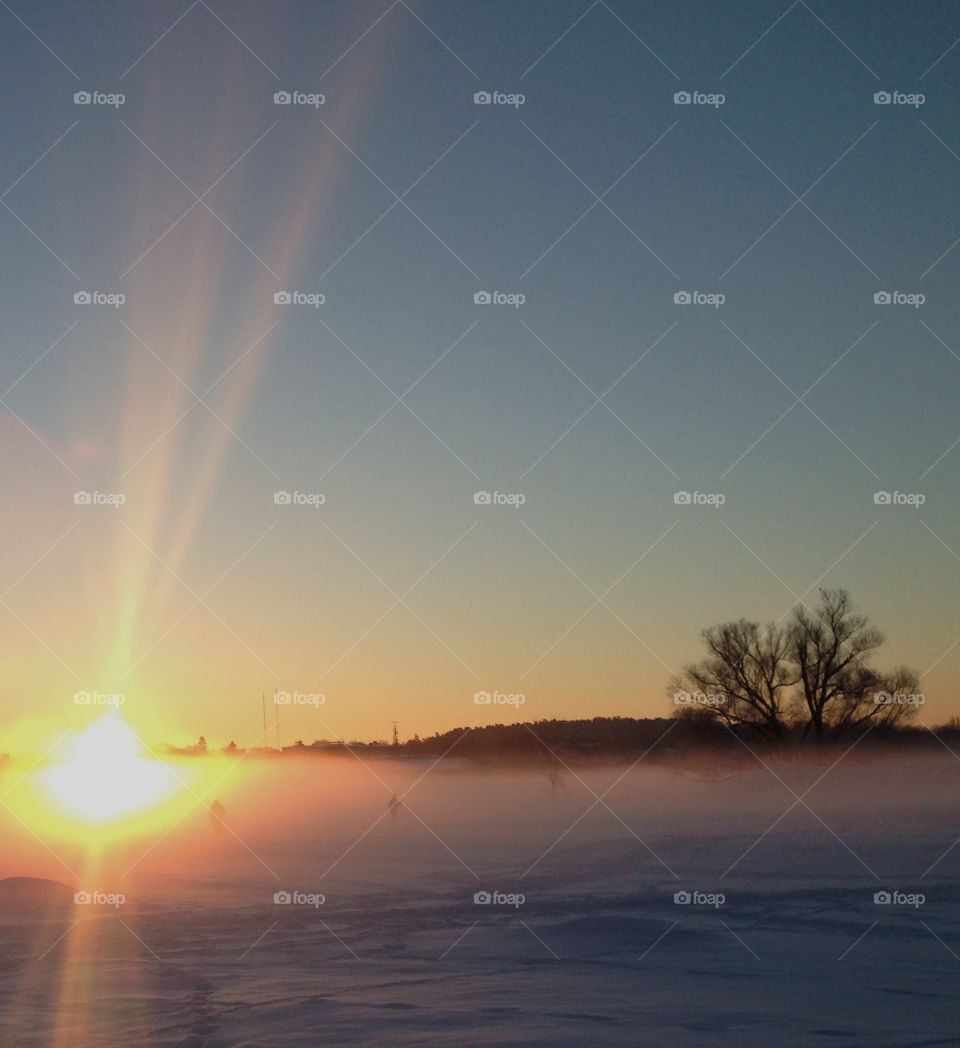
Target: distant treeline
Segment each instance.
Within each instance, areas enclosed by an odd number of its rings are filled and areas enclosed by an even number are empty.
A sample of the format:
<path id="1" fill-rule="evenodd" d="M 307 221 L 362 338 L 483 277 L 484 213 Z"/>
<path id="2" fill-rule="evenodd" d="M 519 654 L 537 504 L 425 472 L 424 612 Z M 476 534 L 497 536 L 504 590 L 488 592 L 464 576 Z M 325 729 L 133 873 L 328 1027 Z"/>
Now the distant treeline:
<path id="1" fill-rule="evenodd" d="M 449 756 L 487 762 L 529 762 L 548 763 L 580 758 L 634 759 L 648 752 L 650 761 L 707 753 L 750 756 L 750 751 L 763 752 L 807 749 L 803 727 L 788 731 L 775 740 L 730 727 L 720 722 L 681 715 L 675 718 L 648 718 L 598 717 L 580 720 L 543 720 L 538 722 L 454 729 L 422 740 L 416 738 L 400 746 L 401 751 L 410 755 Z M 855 733 L 862 736 L 858 748 L 925 748 L 943 751 L 943 744 L 956 750 L 960 745 L 960 721 L 956 719 L 932 729 L 900 725 L 863 726 Z M 847 736 L 841 745 L 849 747 L 854 740 Z M 841 740 L 827 740 L 838 746 Z"/>
<path id="2" fill-rule="evenodd" d="M 801 725 L 774 739 L 714 720 L 681 714 L 673 718 L 599 717 L 569 720 L 554 719 L 531 722 L 459 727 L 421 739 L 417 736 L 402 743 L 315 740 L 311 745 L 300 741 L 281 750 L 264 748 L 251 751 L 249 755 L 269 757 L 358 755 L 375 757 L 464 759 L 476 763 L 554 766 L 591 760 L 618 762 L 642 757 L 650 762 L 709 756 L 737 761 L 754 759 L 750 754 L 803 752 L 809 748 Z M 823 745 L 847 748 L 857 741 L 857 752 L 884 750 L 925 750 L 943 753 L 944 746 L 960 755 L 960 719 L 954 718 L 948 723 L 930 728 L 893 724 L 862 725 L 852 736 L 825 740 Z M 191 746 L 158 748 L 159 754 L 198 757 L 215 753 L 203 743 Z M 232 743 L 219 752 L 234 757 L 246 752 Z"/>
<path id="3" fill-rule="evenodd" d="M 402 745 L 404 752 L 413 755 L 446 756 L 485 760 L 552 760 L 556 756 L 572 755 L 617 757 L 637 754 L 653 746 L 666 734 L 672 746 L 698 744 L 708 735 L 719 736 L 711 724 L 705 734 L 701 725 L 664 718 L 595 717 L 581 720 L 552 720 L 458 728 L 423 739 L 415 738 Z"/>

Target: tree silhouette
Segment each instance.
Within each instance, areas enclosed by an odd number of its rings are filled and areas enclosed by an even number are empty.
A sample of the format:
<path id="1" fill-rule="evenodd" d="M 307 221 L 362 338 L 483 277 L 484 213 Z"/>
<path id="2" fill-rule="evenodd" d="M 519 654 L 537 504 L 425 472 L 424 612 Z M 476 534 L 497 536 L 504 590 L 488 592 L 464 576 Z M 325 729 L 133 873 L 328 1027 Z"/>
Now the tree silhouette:
<path id="1" fill-rule="evenodd" d="M 804 734 L 811 732 L 820 741 L 828 734 L 837 735 L 872 722 L 890 724 L 905 718 L 918 707 L 903 700 L 918 691 L 917 675 L 903 667 L 886 676 L 868 666 L 872 653 L 884 643 L 883 635 L 866 617 L 855 612 L 849 593 L 841 589 L 822 589 L 820 606 L 812 611 L 802 605 L 795 610 L 789 630 L 790 655 L 798 673 L 804 722 Z"/>
<path id="2" fill-rule="evenodd" d="M 905 666 L 884 674 L 869 665 L 873 654 L 884 642 L 883 634 L 855 609 L 849 594 L 843 589 L 821 589 L 819 607 L 797 606 L 785 628 L 772 624 L 765 629 L 745 619 L 719 624 L 702 631 L 708 655 L 672 678 L 667 689 L 684 718 L 718 721 L 731 728 L 746 728 L 772 740 L 795 730 L 820 740 L 880 725 L 891 726 L 913 715 L 922 701 L 917 675 Z"/>
<path id="3" fill-rule="evenodd" d="M 672 678 L 668 690 L 677 706 L 691 716 L 713 717 L 732 727 L 746 727 L 768 738 L 779 738 L 786 733 L 787 690 L 798 681 L 789 661 L 787 631 L 773 625 L 762 631 L 759 624 L 742 619 L 720 624 L 704 630 L 701 634 L 709 655 L 698 663 L 687 666 L 681 674 Z"/>

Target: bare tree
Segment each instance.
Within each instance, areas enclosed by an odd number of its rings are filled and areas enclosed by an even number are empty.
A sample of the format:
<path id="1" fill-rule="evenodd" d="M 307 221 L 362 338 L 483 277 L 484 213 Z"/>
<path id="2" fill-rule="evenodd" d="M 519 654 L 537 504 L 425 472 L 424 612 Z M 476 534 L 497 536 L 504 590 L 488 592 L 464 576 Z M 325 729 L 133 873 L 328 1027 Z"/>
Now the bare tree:
<path id="1" fill-rule="evenodd" d="M 856 613 L 848 593 L 841 589 L 821 589 L 821 605 L 813 611 L 802 605 L 795 610 L 788 631 L 789 650 L 800 686 L 799 702 L 805 720 L 804 735 L 811 731 L 820 741 L 830 729 L 845 725 L 851 707 L 863 710 L 863 697 L 871 685 L 869 659 L 884 640 L 882 633 L 870 625 L 866 617 Z"/>
<path id="2" fill-rule="evenodd" d="M 825 729 L 832 735 L 845 734 L 869 724 L 877 726 L 892 726 L 914 714 L 924 700 L 919 691 L 919 681 L 915 672 L 906 667 L 900 667 L 885 674 L 866 667 L 848 676 L 840 692 L 825 712 Z"/>
<path id="3" fill-rule="evenodd" d="M 701 633 L 709 655 L 700 662 L 686 666 L 681 674 L 672 679 L 668 688 L 676 704 L 688 710 L 704 711 L 702 715 L 712 717 L 731 727 L 747 727 L 768 738 L 780 738 L 787 729 L 785 719 L 787 692 L 797 681 L 789 660 L 789 634 L 783 629 L 771 624 L 765 631 L 756 623 L 741 619 L 710 627 Z"/>
<path id="4" fill-rule="evenodd" d="M 762 631 L 759 625 L 744 619 L 712 626 L 702 633 L 708 656 L 671 679 L 668 689 L 684 716 L 718 721 L 732 728 L 747 728 L 774 740 L 797 728 L 819 740 L 880 725 L 891 726 L 913 715 L 923 701 L 916 674 L 905 666 L 884 674 L 869 665 L 874 652 L 884 641 L 883 635 L 855 610 L 849 594 L 841 589 L 822 589 L 816 610 L 800 604 L 785 627 L 772 624 Z"/>

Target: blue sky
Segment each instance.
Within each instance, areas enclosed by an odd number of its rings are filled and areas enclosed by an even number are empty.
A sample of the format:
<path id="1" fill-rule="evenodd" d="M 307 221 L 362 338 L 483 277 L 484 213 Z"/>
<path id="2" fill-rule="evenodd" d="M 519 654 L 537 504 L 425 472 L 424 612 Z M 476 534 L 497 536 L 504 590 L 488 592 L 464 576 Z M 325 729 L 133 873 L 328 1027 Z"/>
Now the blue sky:
<path id="1" fill-rule="evenodd" d="M 889 636 L 881 659 L 921 670 L 931 723 L 956 712 L 957 627 L 960 322 L 955 291 L 960 264 L 960 140 L 957 136 L 960 19 L 954 4 L 451 3 L 381 3 L 13 4 L 1 11 L 4 149 L 0 155 L 4 506 L 4 692 L 28 696 L 38 717 L 64 717 L 78 688 L 126 692 L 130 715 L 152 729 L 255 741 L 260 689 L 324 693 L 324 708 L 289 712 L 289 731 L 309 737 L 428 732 L 483 719 L 471 699 L 477 689 L 524 693 L 522 716 L 661 715 L 669 670 L 698 655 L 698 630 L 724 617 L 777 618 L 816 583 L 845 586 Z M 124 494 L 122 507 L 74 505 L 77 490 Z M 278 490 L 324 494 L 322 507 L 275 505 Z M 521 507 L 475 505 L 475 491 L 523 494 Z M 674 504 L 676 491 L 723 494 L 721 507 Z M 923 505 L 875 505 L 876 491 L 923 494 Z M 325 95 L 319 106 L 274 104 L 276 91 Z M 273 304 L 280 291 L 325 296 L 322 306 Z M 120 308 L 72 301 L 82 291 L 126 296 Z M 522 306 L 474 304 L 479 291 L 525 297 Z M 82 91 L 124 95 L 123 104 L 74 104 Z M 522 104 L 475 104 L 476 91 L 523 97 Z M 720 306 L 675 303 L 681 291 L 725 298 Z M 877 292 L 925 297 L 922 305 L 874 302 Z"/>

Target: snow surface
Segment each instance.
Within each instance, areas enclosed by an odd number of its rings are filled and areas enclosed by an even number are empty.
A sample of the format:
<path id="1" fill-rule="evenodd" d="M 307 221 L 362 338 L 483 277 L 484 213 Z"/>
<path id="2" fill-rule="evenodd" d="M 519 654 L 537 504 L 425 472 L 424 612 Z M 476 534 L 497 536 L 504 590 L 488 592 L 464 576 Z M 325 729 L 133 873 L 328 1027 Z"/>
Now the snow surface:
<path id="1" fill-rule="evenodd" d="M 226 827 L 218 829 L 202 807 L 162 837 L 128 841 L 96 858 L 74 844 L 38 840 L 3 813 L 0 877 L 47 877 L 78 889 L 124 894 L 122 905 L 45 906 L 51 892 L 39 889 L 35 906 L 24 904 L 23 883 L 0 898 L 0 1046 L 205 1046 L 426 1045 L 829 1046 L 897 1048 L 960 1044 L 960 905 L 960 793 L 960 761 L 945 753 L 910 759 L 815 761 L 748 762 L 740 768 L 599 767 L 562 774 L 475 770 L 336 758 L 278 763 L 249 761 L 223 794 Z M 676 904 L 677 891 L 724 894 L 723 905 Z M 478 890 L 525 896 L 522 905 L 474 903 Z M 923 903 L 875 904 L 877 890 L 925 896 Z M 277 891 L 324 896 L 324 902 L 273 903 Z"/>

